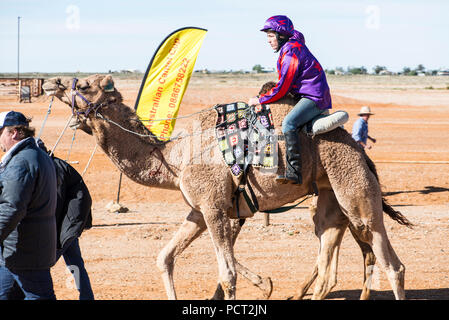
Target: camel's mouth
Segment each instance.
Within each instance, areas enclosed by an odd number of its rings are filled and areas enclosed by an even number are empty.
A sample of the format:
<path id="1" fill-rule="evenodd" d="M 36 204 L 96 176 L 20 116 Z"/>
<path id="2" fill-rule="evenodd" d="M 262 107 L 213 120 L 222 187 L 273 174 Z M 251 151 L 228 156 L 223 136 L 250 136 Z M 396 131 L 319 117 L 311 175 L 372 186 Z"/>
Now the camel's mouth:
<path id="1" fill-rule="evenodd" d="M 45 90 L 44 88 L 44 91 L 47 96 L 51 96 L 55 95 L 56 91 L 56 89 L 51 89 Z"/>
<path id="2" fill-rule="evenodd" d="M 47 96 L 51 96 L 56 94 L 57 88 L 56 86 L 50 83 L 44 83 L 44 85 L 42 87 L 43 90 Z"/>

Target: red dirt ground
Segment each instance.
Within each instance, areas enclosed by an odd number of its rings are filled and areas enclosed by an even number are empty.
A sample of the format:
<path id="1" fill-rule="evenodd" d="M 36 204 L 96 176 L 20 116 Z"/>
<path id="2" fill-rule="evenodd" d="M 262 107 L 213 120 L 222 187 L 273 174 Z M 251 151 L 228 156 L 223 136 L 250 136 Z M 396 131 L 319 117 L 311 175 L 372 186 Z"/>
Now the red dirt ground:
<path id="1" fill-rule="evenodd" d="M 330 82 L 335 110 L 344 109 L 351 115 L 345 128 L 350 131 L 361 105 L 369 105 L 375 114 L 369 121 L 370 135 L 378 139 L 368 154 L 376 163 L 383 188 L 389 203 L 406 215 L 417 226 L 412 230 L 403 227 L 386 217 L 385 221 L 391 242 L 401 260 L 406 266 L 406 294 L 409 299 L 449 299 L 449 125 L 449 92 L 446 88 L 449 79 L 442 77 L 344 77 L 331 77 Z M 123 177 L 120 202 L 131 210 L 126 213 L 108 213 L 104 206 L 116 198 L 119 178 L 119 172 L 99 148 L 84 176 L 94 201 L 93 216 L 93 228 L 83 233 L 80 243 L 96 299 L 166 299 L 164 287 L 155 262 L 158 253 L 169 240 L 189 211 L 179 192 L 143 187 Z M 307 201 L 304 206 L 283 214 L 271 216 L 271 224 L 265 228 L 262 214 L 258 214 L 246 223 L 237 241 L 235 252 L 240 262 L 259 274 L 273 278 L 274 289 L 271 299 L 283 299 L 294 294 L 296 288 L 313 268 L 319 244 L 313 232 L 313 225 L 306 207 Z M 258 88 L 273 75 L 253 76 L 229 76 L 194 75 L 181 105 L 180 115 L 208 108 L 218 103 L 244 101 L 258 93 Z M 203 299 L 212 297 L 217 281 L 217 263 L 209 236 L 206 232 L 190 246 L 176 261 L 175 282 L 179 299 Z M 340 253 L 338 283 L 327 299 L 357 299 L 361 289 L 363 268 L 361 254 L 351 235 L 346 233 Z M 0 112 L 13 109 L 33 117 L 33 124 L 39 132 L 50 101 L 47 97 L 40 97 L 27 104 L 0 99 Z M 42 136 L 48 147 L 53 147 L 70 114 L 70 109 L 59 101 L 55 101 Z M 77 170 L 83 172 L 95 144 L 94 138 L 78 131 L 69 159 Z M 61 259 L 52 270 L 57 299 L 77 299 L 77 292 L 73 287 L 72 279 Z M 392 299 L 393 295 L 385 275 L 375 268 L 372 299 Z M 128 80 L 116 80 L 116 86 L 123 94 L 128 105 L 133 107 L 140 81 Z M 261 292 L 244 279 L 238 278 L 237 299 L 261 299 Z M 68 129 L 54 153 L 59 157 L 66 159 L 71 144 L 73 131 Z M 179 120 L 175 128 L 182 128 L 188 120 Z M 431 83 L 434 90 L 425 89 Z"/>

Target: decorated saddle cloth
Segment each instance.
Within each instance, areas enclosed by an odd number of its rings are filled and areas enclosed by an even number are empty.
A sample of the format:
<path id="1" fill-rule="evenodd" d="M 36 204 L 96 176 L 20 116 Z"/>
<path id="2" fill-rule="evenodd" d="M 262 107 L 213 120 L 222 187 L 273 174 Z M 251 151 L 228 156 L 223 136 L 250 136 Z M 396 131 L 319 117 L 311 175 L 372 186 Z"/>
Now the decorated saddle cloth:
<path id="1" fill-rule="evenodd" d="M 216 105 L 215 109 L 218 114 L 216 125 L 216 137 L 225 162 L 230 168 L 233 175 L 239 177 L 249 165 L 266 168 L 277 168 L 278 161 L 277 160 L 277 136 L 275 135 L 273 121 L 271 111 L 268 105 L 264 105 L 250 106 L 243 102 L 235 102 L 235 103 Z"/>

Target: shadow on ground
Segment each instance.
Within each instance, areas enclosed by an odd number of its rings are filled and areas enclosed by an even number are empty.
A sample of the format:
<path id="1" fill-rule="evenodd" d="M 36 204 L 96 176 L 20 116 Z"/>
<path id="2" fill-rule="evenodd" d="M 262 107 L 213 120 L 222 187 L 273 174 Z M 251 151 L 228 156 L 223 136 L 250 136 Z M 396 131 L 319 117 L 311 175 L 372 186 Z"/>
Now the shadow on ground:
<path id="1" fill-rule="evenodd" d="M 406 299 L 415 300 L 449 300 L 449 288 L 439 288 L 437 289 L 416 289 L 406 290 Z M 362 290 L 342 290 L 340 291 L 331 292 L 327 297 L 327 299 L 359 300 L 360 295 Z M 371 291 L 370 300 L 394 300 L 394 294 L 390 289 L 385 291 Z M 310 296 L 306 297 L 310 299 Z"/>
<path id="2" fill-rule="evenodd" d="M 384 192 L 383 195 L 386 196 L 390 196 L 400 194 L 410 193 L 429 194 L 443 192 L 449 192 L 449 188 L 440 187 L 430 186 L 425 186 L 424 189 L 420 190 L 414 190 L 400 191 Z"/>

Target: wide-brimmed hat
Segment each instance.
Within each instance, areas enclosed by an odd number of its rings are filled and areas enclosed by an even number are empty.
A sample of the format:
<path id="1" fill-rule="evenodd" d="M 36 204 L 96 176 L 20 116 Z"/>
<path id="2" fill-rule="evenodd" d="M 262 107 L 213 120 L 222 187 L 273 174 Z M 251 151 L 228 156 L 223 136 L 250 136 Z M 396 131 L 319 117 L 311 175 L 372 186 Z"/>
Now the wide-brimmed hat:
<path id="1" fill-rule="evenodd" d="M 358 114 L 359 116 L 364 115 L 374 115 L 374 113 L 372 113 L 369 106 L 362 106 L 359 113 Z"/>
<path id="2" fill-rule="evenodd" d="M 14 111 L 8 111 L 0 113 L 0 129 L 1 129 L 7 126 L 18 126 L 21 125 L 26 126 L 30 125 L 27 119 L 22 113 Z"/>

